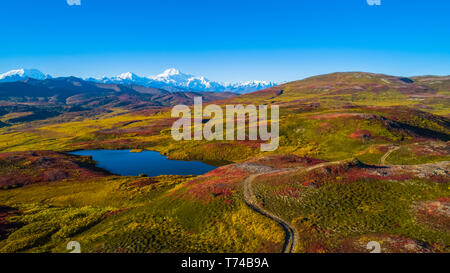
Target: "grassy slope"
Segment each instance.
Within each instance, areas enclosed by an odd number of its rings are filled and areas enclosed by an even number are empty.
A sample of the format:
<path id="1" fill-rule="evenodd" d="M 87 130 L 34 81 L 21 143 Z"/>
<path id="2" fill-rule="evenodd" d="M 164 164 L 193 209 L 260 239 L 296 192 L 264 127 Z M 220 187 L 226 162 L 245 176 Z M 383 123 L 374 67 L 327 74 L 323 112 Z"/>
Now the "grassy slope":
<path id="1" fill-rule="evenodd" d="M 159 177 L 162 182 L 142 187 L 126 186 L 143 178 L 121 177 L 97 178 L 82 182 L 77 179 L 49 184 L 41 184 L 13 190 L 0 191 L 0 204 L 19 209 L 20 213 L 9 220 L 17 223 L 16 231 L 0 243 L 0 251 L 63 251 L 68 238 L 79 240 L 87 251 L 147 251 L 151 252 L 206 251 L 232 252 L 277 251 L 281 248 L 283 233 L 277 225 L 247 209 L 241 201 L 238 183 L 243 177 L 235 176 L 233 181 L 223 180 L 231 174 L 219 174 L 194 179 L 178 177 Z M 219 102 L 219 104 L 241 103 L 263 104 L 270 103 L 279 104 L 281 108 L 280 147 L 276 153 L 311 157 L 331 161 L 357 157 L 365 163 L 376 164 L 391 145 L 401 145 L 400 149 L 389 156 L 388 162 L 396 164 L 415 164 L 450 160 L 447 142 L 450 131 L 448 118 L 449 112 L 449 89 L 442 84 L 431 82 L 407 83 L 396 78 L 382 75 L 353 73 L 320 76 Z M 39 150 L 67 151 L 78 149 L 99 149 L 144 148 L 158 151 L 178 159 L 222 160 L 239 162 L 260 154 L 259 144 L 247 141 L 233 142 L 174 142 L 170 135 L 171 118 L 168 110 L 128 113 L 118 108 L 111 113 L 81 119 L 60 117 L 41 122 L 32 122 L 0 129 L 0 152 Z M 349 184 L 332 184 L 313 190 L 305 204 L 297 204 L 289 210 L 292 204 L 270 199 L 271 194 L 262 195 L 268 206 L 283 213 L 290 211 L 294 215 L 282 215 L 295 222 L 304 216 L 309 220 L 319 217 L 311 226 L 319 230 L 333 229 L 337 231 L 328 237 L 322 231 L 310 246 L 304 245 L 303 251 L 337 251 L 337 244 L 349 236 L 357 236 L 372 232 L 388 232 L 435 243 L 437 250 L 445 248 L 449 239 L 437 240 L 436 233 L 429 231 L 405 230 L 405 225 L 396 229 L 389 225 L 396 222 L 411 221 L 410 211 L 413 200 L 422 201 L 448 196 L 448 182 L 438 185 L 425 181 L 409 180 L 400 184 L 364 180 Z M 374 207 L 380 208 L 366 215 L 355 214 L 355 208 L 364 202 L 368 210 Z M 261 192 L 271 193 L 277 189 L 268 184 Z M 387 212 L 387 222 L 375 223 Z M 316 237 L 309 226 L 306 235 Z M 233 193 L 220 190 L 223 185 Z M 350 197 L 339 202 L 341 195 Z M 345 233 L 350 228 L 359 232 Z M 42 224 L 52 220 L 52 225 Z"/>
<path id="2" fill-rule="evenodd" d="M 376 170 L 342 165 L 338 167 L 323 168 L 306 174 L 301 171 L 286 174 L 270 175 L 265 175 L 258 180 L 255 186 L 256 195 L 264 208 L 275 213 L 293 223 L 300 232 L 300 245 L 298 251 L 315 252 L 343 252 L 344 242 L 350 238 L 378 237 L 377 241 L 390 236 L 397 236 L 404 239 L 398 242 L 397 249 L 388 248 L 384 251 L 409 252 L 405 246 L 407 239 L 427 243 L 427 251 L 449 251 L 450 241 L 449 225 L 450 215 L 446 214 L 436 214 L 434 207 L 449 206 L 450 190 L 448 184 L 448 175 L 445 179 L 447 183 L 437 182 L 428 177 L 420 178 L 401 172 L 380 176 L 373 175 Z M 425 210 L 423 204 L 432 204 L 431 209 Z M 355 246 L 345 246 L 353 251 Z M 440 226 L 436 228 L 439 222 Z"/>
<path id="3" fill-rule="evenodd" d="M 253 212 L 240 201 L 237 194 L 229 200 L 233 202 L 226 202 L 220 197 L 207 202 L 193 198 L 182 198 L 175 192 L 181 190 L 194 177 L 164 176 L 155 178 L 111 177 L 92 179 L 86 181 L 64 181 L 54 184 L 42 184 L 6 191 L 0 191 L 0 202 L 5 206 L 17 208 L 19 213 L 8 220 L 21 228 L 13 229 L 7 240 L 0 241 L 0 252 L 37 252 L 48 251 L 64 252 L 68 240 L 76 240 L 80 242 L 84 252 L 266 252 L 279 252 L 282 246 L 283 236 L 282 230 L 276 224 Z"/>
<path id="4" fill-rule="evenodd" d="M 344 73 L 327 75 L 291 83 L 254 93 L 219 102 L 220 104 L 239 103 L 265 104 L 270 103 L 279 104 L 281 108 L 281 148 L 276 152 L 301 154 L 329 160 L 340 159 L 358 156 L 375 161 L 383 153 L 374 151 L 383 145 L 408 143 L 435 136 L 431 141 L 443 142 L 449 139 L 449 120 L 443 117 L 449 113 L 448 100 L 432 98 L 439 93 L 448 95 L 448 91 L 436 90 L 420 85 L 405 83 L 395 78 L 376 74 Z M 188 159 L 239 161 L 258 154 L 258 144 L 247 142 L 207 142 L 203 141 L 175 142 L 170 135 L 170 127 L 173 121 L 170 117 L 169 109 L 160 111 L 145 111 L 130 113 L 121 113 L 119 109 L 110 114 L 69 122 L 62 122 L 57 118 L 45 124 L 36 122 L 0 129 L 0 151 L 52 150 L 61 151 L 102 148 L 112 149 L 131 148 L 143 148 L 161 151 L 173 158 Z M 348 136 L 359 131 L 368 131 L 371 135 L 371 139 L 356 139 Z M 420 95 L 432 96 L 422 102 L 411 98 Z M 394 122 L 398 128 L 393 128 L 389 122 Z M 444 116 L 433 115 L 438 112 Z M 333 112 L 341 114 L 333 116 Z"/>

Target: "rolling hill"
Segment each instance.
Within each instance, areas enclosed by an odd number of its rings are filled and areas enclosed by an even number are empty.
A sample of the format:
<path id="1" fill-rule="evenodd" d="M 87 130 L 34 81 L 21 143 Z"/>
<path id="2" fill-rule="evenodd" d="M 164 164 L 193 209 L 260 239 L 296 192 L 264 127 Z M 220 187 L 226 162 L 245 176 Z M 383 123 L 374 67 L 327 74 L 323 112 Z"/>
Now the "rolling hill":
<path id="1" fill-rule="evenodd" d="M 92 83 L 70 78 L 18 83 L 20 96 L 12 98 L 4 96 L 1 119 L 6 125 L 0 129 L 0 172 L 4 188 L 0 193 L 0 252 L 64 252 L 68 239 L 81 242 L 86 252 L 310 252 L 367 252 L 366 246 L 369 241 L 380 242 L 383 252 L 450 252 L 450 192 L 450 115 L 448 77 L 427 76 L 406 78 L 372 73 L 353 72 L 322 75 L 243 95 L 223 97 L 214 94 L 206 100 L 221 105 L 235 104 L 280 105 L 280 148 L 274 152 L 260 152 L 260 141 L 173 141 L 169 130 L 175 119 L 171 118 L 169 106 L 178 101 L 191 101 L 195 93 L 168 93 L 140 86 L 128 86 Z M 125 177 L 112 175 L 96 169 L 90 159 L 66 154 L 76 149 L 144 149 L 158 151 L 172 159 L 225 162 L 223 166 L 201 176 Z M 91 107 L 91 115 L 79 117 L 81 112 L 69 112 L 44 120 L 23 120 L 28 107 L 45 107 Z M 154 98 L 143 108 L 138 107 L 139 103 L 121 104 L 121 96 L 132 98 Z M 38 97 L 27 98 L 30 92 L 28 87 L 50 96 L 40 102 Z M 91 94 L 104 91 L 104 100 Z M 64 92 L 55 93 L 62 85 Z"/>
<path id="2" fill-rule="evenodd" d="M 82 112 L 82 115 L 91 115 L 91 113 L 106 112 L 113 108 L 121 108 L 131 111 L 150 109 L 172 106 L 179 104 L 192 104 L 194 96 L 201 96 L 205 101 L 209 101 L 231 97 L 236 94 L 224 92 L 219 93 L 209 92 L 181 92 L 173 93 L 162 89 L 152 88 L 136 85 L 128 85 L 95 83 L 72 77 L 59 78 L 39 80 L 28 78 L 22 81 L 0 83 L 0 114 L 9 115 L 3 122 L 10 123 L 37 120 L 58 116 L 65 113 Z"/>

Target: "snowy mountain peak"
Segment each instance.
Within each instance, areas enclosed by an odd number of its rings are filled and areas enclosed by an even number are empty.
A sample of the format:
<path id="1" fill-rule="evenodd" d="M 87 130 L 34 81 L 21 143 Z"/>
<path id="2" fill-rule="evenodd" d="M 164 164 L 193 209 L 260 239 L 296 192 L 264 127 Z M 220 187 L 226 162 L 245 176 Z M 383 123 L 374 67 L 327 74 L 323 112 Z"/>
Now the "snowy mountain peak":
<path id="1" fill-rule="evenodd" d="M 261 86 L 271 86 L 271 87 L 276 85 L 275 83 L 267 81 L 244 81 L 246 82 L 230 83 L 224 84 L 227 86 L 239 87 L 240 86 L 254 86 L 252 87 Z"/>
<path id="2" fill-rule="evenodd" d="M 101 83 L 122 84 L 127 85 L 139 85 L 147 87 L 158 88 L 173 92 L 192 91 L 230 92 L 245 93 L 256 91 L 277 85 L 274 83 L 263 81 L 253 81 L 234 83 L 221 83 L 210 80 L 202 76 L 196 76 L 184 73 L 175 68 L 171 68 L 166 70 L 162 73 L 155 76 L 146 77 L 142 77 L 130 72 L 123 73 L 113 77 L 104 77 L 100 79 L 88 78 L 85 80 L 89 81 Z M 35 69 L 19 69 L 17 70 L 13 70 L 0 75 L 0 82 L 9 82 L 22 81 L 28 78 L 42 80 L 51 78 L 51 76 L 45 74 Z"/>
<path id="3" fill-rule="evenodd" d="M 47 75 L 36 69 L 18 69 L 16 70 L 12 70 L 2 74 L 0 74 L 0 82 L 11 82 L 25 80 L 23 79 L 30 78 L 40 80 L 51 78 L 49 75 Z"/>
<path id="4" fill-rule="evenodd" d="M 227 91 L 232 89 L 232 92 L 241 93 L 241 94 L 246 93 L 248 93 L 276 86 L 277 84 L 273 82 L 265 81 L 244 81 L 246 82 L 228 83 L 223 84 L 225 87 Z"/>
<path id="5" fill-rule="evenodd" d="M 171 68 L 166 70 L 162 73 L 155 76 L 152 76 L 148 78 L 158 81 L 169 82 L 179 83 L 182 82 L 186 83 L 190 79 L 195 77 L 191 75 L 185 74 L 174 68 Z"/>
<path id="6" fill-rule="evenodd" d="M 170 76 L 182 74 L 181 72 L 180 74 L 180 71 L 174 68 L 170 68 L 170 69 L 165 70 L 163 73 L 158 75 L 159 76 Z"/>
<path id="7" fill-rule="evenodd" d="M 129 72 L 123 73 L 115 77 L 117 78 L 125 80 L 131 80 L 135 78 L 137 78 L 137 77 L 134 73 Z"/>
<path id="8" fill-rule="evenodd" d="M 171 68 L 166 70 L 162 73 L 155 76 L 145 77 L 141 77 L 130 72 L 124 73 L 115 77 L 109 78 L 106 77 L 102 79 L 93 81 L 108 83 L 131 84 L 142 85 L 148 87 L 153 87 L 162 88 L 171 91 L 201 91 L 224 92 L 228 92 L 247 93 L 275 86 L 275 83 L 264 81 L 253 81 L 225 84 L 209 80 L 202 76 L 196 76 L 184 73 L 175 68 Z"/>

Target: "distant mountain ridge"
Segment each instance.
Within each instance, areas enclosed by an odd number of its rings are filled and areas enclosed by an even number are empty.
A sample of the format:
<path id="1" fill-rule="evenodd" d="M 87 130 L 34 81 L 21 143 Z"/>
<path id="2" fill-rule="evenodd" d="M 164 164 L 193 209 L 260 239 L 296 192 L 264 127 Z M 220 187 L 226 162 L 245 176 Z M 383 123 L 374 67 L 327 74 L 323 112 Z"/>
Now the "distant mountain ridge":
<path id="1" fill-rule="evenodd" d="M 236 93 L 226 92 L 170 92 L 163 89 L 146 87 L 138 85 L 107 84 L 87 81 L 74 77 L 66 77 L 38 80 L 29 77 L 24 80 L 11 82 L 0 82 L 0 118 L 0 128 L 16 123 L 28 121 L 41 120 L 62 115 L 84 116 L 94 116 L 100 113 L 108 113 L 114 108 L 120 108 L 126 111 L 137 111 L 159 109 L 180 104 L 189 105 L 193 104 L 195 97 L 202 97 L 203 101 L 207 102 L 226 99 L 237 95 Z M 14 112 L 12 116 L 7 115 Z"/>
<path id="2" fill-rule="evenodd" d="M 109 84 L 135 85 L 139 85 L 152 88 L 158 88 L 173 92 L 231 92 L 243 94 L 268 88 L 278 85 L 274 83 L 266 81 L 250 81 L 234 83 L 222 83 L 209 80 L 206 78 L 183 73 L 176 69 L 172 68 L 166 70 L 162 73 L 155 76 L 150 76 L 146 77 L 137 75 L 131 72 L 127 72 L 113 77 L 104 77 L 99 79 L 95 78 L 87 78 L 86 81 Z M 52 78 L 50 75 L 47 75 L 35 69 L 22 69 L 18 70 L 13 70 L 0 75 L 0 82 L 9 82 L 22 81 L 28 78 L 42 80 Z"/>
<path id="3" fill-rule="evenodd" d="M 163 89 L 146 87 L 138 85 L 129 85 L 98 83 L 84 80 L 74 77 L 62 77 L 40 80 L 29 78 L 22 81 L 0 83 L 0 101 L 17 103 L 52 104 L 57 104 L 83 106 L 92 106 L 115 105 L 116 107 L 128 105 L 135 106 L 135 104 L 157 106 L 170 106 L 182 103 L 185 104 L 191 104 L 194 96 L 201 96 L 207 101 L 232 97 L 238 95 L 228 92 L 179 92 L 173 93 Z"/>
<path id="4" fill-rule="evenodd" d="M 206 78 L 183 73 L 176 69 L 172 68 L 166 70 L 162 73 L 155 76 L 142 77 L 130 72 L 127 72 L 114 77 L 105 77 L 100 79 L 90 78 L 86 80 L 104 83 L 129 84 L 135 84 L 145 86 L 165 89 L 172 92 L 189 91 L 227 92 L 244 93 L 257 91 L 271 87 L 276 86 L 276 83 L 265 81 L 253 81 L 234 83 L 222 83 L 209 80 Z"/>
<path id="5" fill-rule="evenodd" d="M 36 69 L 19 69 L 15 70 L 12 70 L 2 74 L 0 74 L 0 82 L 13 82 L 25 80 L 25 79 L 30 78 L 40 80 L 48 79 L 52 78 L 50 75 L 42 73 L 42 72 Z"/>

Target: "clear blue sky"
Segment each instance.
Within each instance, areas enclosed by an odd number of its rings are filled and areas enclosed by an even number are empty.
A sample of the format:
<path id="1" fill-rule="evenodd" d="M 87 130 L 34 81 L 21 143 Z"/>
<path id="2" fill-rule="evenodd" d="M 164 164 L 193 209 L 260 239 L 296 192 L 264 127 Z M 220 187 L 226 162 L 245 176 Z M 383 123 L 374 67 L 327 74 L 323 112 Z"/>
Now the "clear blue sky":
<path id="1" fill-rule="evenodd" d="M 109 76 L 129 71 L 142 75 L 154 75 L 171 66 L 186 72 L 205 76 L 212 80 L 225 81 L 256 80 L 289 81 L 317 74 L 339 71 L 366 71 L 408 76 L 423 74 L 450 75 L 450 0 L 381 0 L 381 6 L 369 6 L 365 0 L 148 0 L 81 0 L 81 6 L 69 6 L 65 0 L 12 0 L 0 2 L 0 73 L 15 68 L 36 68 L 56 76 Z"/>

